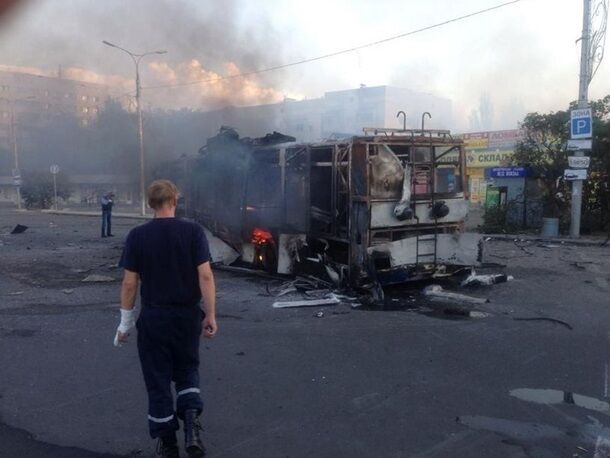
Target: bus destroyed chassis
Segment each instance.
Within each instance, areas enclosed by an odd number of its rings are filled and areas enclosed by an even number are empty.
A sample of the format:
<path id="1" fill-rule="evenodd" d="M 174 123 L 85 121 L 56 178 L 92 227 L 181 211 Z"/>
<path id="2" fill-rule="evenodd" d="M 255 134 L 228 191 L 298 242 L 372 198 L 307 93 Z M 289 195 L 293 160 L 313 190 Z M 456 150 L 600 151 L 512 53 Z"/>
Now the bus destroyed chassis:
<path id="1" fill-rule="evenodd" d="M 338 289 L 352 288 L 368 290 L 376 300 L 383 300 L 383 287 L 428 279 L 446 278 L 461 273 L 469 273 L 474 267 L 482 265 L 483 241 L 481 235 L 474 233 L 438 234 L 436 238 L 436 263 L 417 263 L 418 237 L 411 237 L 370 247 L 366 251 L 365 259 L 358 265 L 350 265 L 337 262 L 330 253 L 336 252 L 339 247 L 332 241 L 308 237 L 304 234 L 280 234 L 279 239 L 277 272 L 281 274 L 316 277 Z M 419 240 L 419 251 L 423 243 Z"/>
<path id="2" fill-rule="evenodd" d="M 480 264 L 482 257 L 481 235 L 462 232 L 468 209 L 465 156 L 462 141 L 452 137 L 448 131 L 413 131 L 375 130 L 362 136 L 317 143 L 296 143 L 293 138 L 275 132 L 259 139 L 241 138 L 233 129 L 223 128 L 217 136 L 210 138 L 198 157 L 183 165 L 184 174 L 179 185 L 184 191 L 185 214 L 198 221 L 239 254 L 241 263 L 274 274 L 288 274 L 318 278 L 331 288 L 370 289 L 378 299 L 382 294 L 382 286 L 451 275 Z"/>

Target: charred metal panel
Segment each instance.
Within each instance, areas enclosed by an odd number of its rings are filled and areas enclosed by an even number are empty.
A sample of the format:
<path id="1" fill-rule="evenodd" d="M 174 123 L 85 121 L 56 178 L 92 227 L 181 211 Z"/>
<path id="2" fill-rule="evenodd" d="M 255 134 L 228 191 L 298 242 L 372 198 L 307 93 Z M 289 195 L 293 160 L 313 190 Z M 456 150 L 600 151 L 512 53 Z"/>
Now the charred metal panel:
<path id="1" fill-rule="evenodd" d="M 370 176 L 371 180 L 370 186 L 371 198 L 393 198 L 400 199 L 402 193 L 404 172 L 404 168 L 397 156 L 386 145 L 380 144 L 369 145 L 370 165 L 371 172 Z"/>
<path id="2" fill-rule="evenodd" d="M 369 174 L 369 170 L 367 148 L 367 144 L 354 142 L 352 146 L 350 157 L 350 187 L 352 197 L 368 197 Z"/>
<path id="3" fill-rule="evenodd" d="M 222 238 L 232 244 L 240 241 L 244 222 L 244 203 L 249 164 L 249 151 L 247 147 L 232 137 L 219 137 L 204 151 L 193 172 L 192 188 L 194 196 L 192 200 L 193 217 Z"/>
<path id="4" fill-rule="evenodd" d="M 306 243 L 307 238 L 305 234 L 280 234 L 279 238 L 278 257 L 278 263 L 277 272 L 281 274 L 289 274 L 294 273 L 294 265 L 298 258 L 298 252 Z"/>
<path id="5" fill-rule="evenodd" d="M 310 229 L 309 223 L 310 215 L 310 201 L 309 197 L 310 193 L 309 166 L 309 148 L 303 147 L 295 147 L 293 148 L 287 148 L 284 155 L 285 179 L 283 197 L 285 209 L 285 228 L 290 231 L 307 233 Z"/>
<path id="6" fill-rule="evenodd" d="M 277 147 L 252 151 L 250 159 L 250 165 L 246 179 L 245 200 L 246 208 L 244 226 L 245 235 L 250 235 L 255 228 L 262 228 L 273 231 L 280 228 L 284 220 L 283 209 L 282 178 L 282 171 L 280 165 L 280 151 Z"/>
<path id="7" fill-rule="evenodd" d="M 357 283 L 361 278 L 367 274 L 368 266 L 368 259 L 367 252 L 369 231 L 368 230 L 369 215 L 368 206 L 366 202 L 353 201 L 351 204 L 350 221 L 349 259 L 350 264 L 349 267 L 350 277 L 353 283 Z"/>
<path id="8" fill-rule="evenodd" d="M 437 255 L 437 263 L 441 264 L 463 266 L 476 266 L 480 264 L 481 260 L 481 253 L 480 248 L 482 237 L 480 234 L 470 233 L 462 234 L 438 234 L 436 251 Z M 417 237 L 410 237 L 398 241 L 377 245 L 368 249 L 368 254 L 375 258 L 381 259 L 386 258 L 389 262 L 389 267 L 394 268 L 405 266 L 414 266 L 417 262 Z M 427 240 L 425 243 L 419 242 L 419 250 L 433 251 L 433 240 Z"/>
<path id="9" fill-rule="evenodd" d="M 417 218 L 401 221 L 395 217 L 394 210 L 398 202 L 375 202 L 371 204 L 371 228 L 375 229 L 388 227 L 415 226 L 418 224 L 435 224 L 435 219 L 431 214 L 430 201 L 419 201 L 415 203 L 416 214 Z M 459 223 L 465 218 L 468 212 L 468 203 L 462 198 L 457 199 L 442 199 L 449 209 L 449 213 L 446 217 L 437 219 L 438 223 Z"/>

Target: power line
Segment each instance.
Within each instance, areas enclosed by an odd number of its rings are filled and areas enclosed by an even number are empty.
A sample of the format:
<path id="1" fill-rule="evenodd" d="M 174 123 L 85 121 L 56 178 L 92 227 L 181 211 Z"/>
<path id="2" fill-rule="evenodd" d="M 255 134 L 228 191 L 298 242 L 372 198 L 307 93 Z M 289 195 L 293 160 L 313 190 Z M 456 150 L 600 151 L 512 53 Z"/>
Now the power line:
<path id="1" fill-rule="evenodd" d="M 350 48 L 314 57 L 262 69 L 209 79 L 204 79 L 181 83 L 150 86 L 142 87 L 142 89 L 155 89 L 181 87 L 199 84 L 211 83 L 226 80 L 239 78 L 266 73 L 333 57 L 380 45 L 388 42 L 403 38 L 463 20 L 487 13 L 523 1 L 521 0 L 513 0 L 498 5 L 424 27 L 393 36 Z"/>

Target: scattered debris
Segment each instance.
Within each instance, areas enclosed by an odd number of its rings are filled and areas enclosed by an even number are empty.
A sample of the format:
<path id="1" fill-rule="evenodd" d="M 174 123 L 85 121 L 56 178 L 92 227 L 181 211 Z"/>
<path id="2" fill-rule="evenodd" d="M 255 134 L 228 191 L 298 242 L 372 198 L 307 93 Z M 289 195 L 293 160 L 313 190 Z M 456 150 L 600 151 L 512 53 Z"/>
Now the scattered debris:
<path id="1" fill-rule="evenodd" d="M 78 273 L 86 273 L 91 271 L 91 269 L 87 269 L 77 268 L 76 269 L 72 269 L 73 272 Z"/>
<path id="2" fill-rule="evenodd" d="M 241 351 L 239 352 L 238 352 L 234 355 L 239 356 L 245 356 L 245 352 Z"/>
<path id="3" fill-rule="evenodd" d="M 314 317 L 318 318 L 322 318 L 324 317 L 324 313 L 323 311 L 319 311 L 314 314 Z"/>
<path id="4" fill-rule="evenodd" d="M 540 246 L 538 247 L 550 249 L 555 248 L 561 248 L 561 245 L 548 244 L 542 243 L 537 245 Z"/>
<path id="5" fill-rule="evenodd" d="M 430 285 L 425 287 L 423 291 L 424 296 L 428 297 L 433 300 L 444 302 L 458 303 L 483 304 L 489 302 L 489 299 L 475 297 L 457 293 L 445 291 L 440 285 Z"/>
<path id="6" fill-rule="evenodd" d="M 513 317 L 513 320 L 518 321 L 546 321 L 562 325 L 570 330 L 573 330 L 573 326 L 566 322 L 558 319 L 547 317 Z"/>
<path id="7" fill-rule="evenodd" d="M 471 318 L 480 319 L 489 317 L 489 314 L 484 312 L 476 311 L 472 311 L 468 314 Z"/>
<path id="8" fill-rule="evenodd" d="M 292 301 L 280 302 L 274 302 L 272 306 L 274 308 L 287 308 L 310 307 L 328 305 L 336 305 L 341 302 L 339 298 L 334 294 L 330 294 L 329 297 L 323 299 L 305 300 Z"/>
<path id="9" fill-rule="evenodd" d="M 113 282 L 117 280 L 113 277 L 102 275 L 97 274 L 93 274 L 86 277 L 82 280 L 80 281 L 85 282 Z"/>
<path id="10" fill-rule="evenodd" d="M 509 275 L 503 274 L 479 275 L 473 270 L 471 274 L 464 280 L 462 281 L 461 286 L 474 286 L 487 285 L 487 286 L 495 284 L 502 283 L 514 280 L 514 277 Z"/>
<path id="11" fill-rule="evenodd" d="M 17 292 L 13 292 L 6 294 L 9 296 L 14 296 L 23 295 L 24 293 L 24 291 L 15 291 Z"/>
<path id="12" fill-rule="evenodd" d="M 64 289 L 61 291 L 65 294 L 72 294 L 74 291 L 74 289 Z"/>
<path id="13" fill-rule="evenodd" d="M 24 232 L 28 229 L 28 226 L 17 224 L 13 229 L 11 232 L 11 234 L 20 234 Z"/>

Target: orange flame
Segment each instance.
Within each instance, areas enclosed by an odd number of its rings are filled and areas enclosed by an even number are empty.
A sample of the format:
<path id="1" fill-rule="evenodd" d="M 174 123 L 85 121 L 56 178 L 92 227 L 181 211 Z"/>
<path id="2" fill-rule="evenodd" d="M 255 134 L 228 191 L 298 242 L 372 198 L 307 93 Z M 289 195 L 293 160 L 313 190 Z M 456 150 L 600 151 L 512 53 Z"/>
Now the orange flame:
<path id="1" fill-rule="evenodd" d="M 251 241 L 254 245 L 262 246 L 267 244 L 273 242 L 273 237 L 271 233 L 265 230 L 256 227 L 253 231 Z"/>

